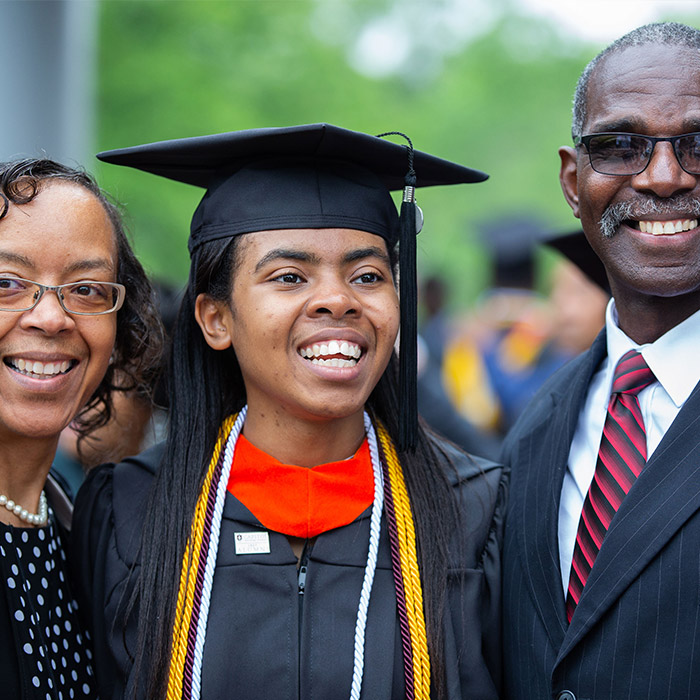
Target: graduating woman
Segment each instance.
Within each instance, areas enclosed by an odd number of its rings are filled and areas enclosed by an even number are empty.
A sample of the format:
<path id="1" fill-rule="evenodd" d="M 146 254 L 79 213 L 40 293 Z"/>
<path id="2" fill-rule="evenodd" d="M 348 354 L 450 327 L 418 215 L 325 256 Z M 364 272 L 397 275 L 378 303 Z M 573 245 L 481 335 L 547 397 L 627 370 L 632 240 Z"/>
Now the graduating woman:
<path id="1" fill-rule="evenodd" d="M 171 375 L 171 425 L 166 443 L 137 458 L 93 471 L 79 496 L 74 527 L 76 566 L 96 648 L 95 666 L 102 698 L 310 699 L 497 698 L 500 672 L 499 555 L 504 487 L 501 467 L 457 451 L 420 428 L 415 416 L 415 237 L 420 214 L 413 200 L 413 185 L 480 181 L 486 175 L 379 138 L 322 124 L 278 129 L 265 129 L 164 142 L 100 154 L 100 158 L 208 188 L 191 222 L 192 269 L 173 340 Z M 388 190 L 403 188 L 404 200 L 399 217 Z M 395 271 L 400 238 L 401 319 Z M 397 363 L 393 348 L 401 320 L 401 357 Z"/>

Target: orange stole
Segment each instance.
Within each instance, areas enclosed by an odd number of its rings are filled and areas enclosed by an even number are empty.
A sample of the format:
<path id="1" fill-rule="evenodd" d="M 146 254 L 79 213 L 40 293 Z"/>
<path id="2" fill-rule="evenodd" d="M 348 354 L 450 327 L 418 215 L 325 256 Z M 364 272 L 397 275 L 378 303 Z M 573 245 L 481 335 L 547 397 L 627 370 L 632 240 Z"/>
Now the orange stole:
<path id="1" fill-rule="evenodd" d="M 367 438 L 351 459 L 314 466 L 310 468 L 284 464 L 255 447 L 241 433 L 237 442 L 227 490 L 244 504 L 267 529 L 294 537 L 309 538 L 352 522 L 372 504 L 374 496 L 374 479 Z"/>

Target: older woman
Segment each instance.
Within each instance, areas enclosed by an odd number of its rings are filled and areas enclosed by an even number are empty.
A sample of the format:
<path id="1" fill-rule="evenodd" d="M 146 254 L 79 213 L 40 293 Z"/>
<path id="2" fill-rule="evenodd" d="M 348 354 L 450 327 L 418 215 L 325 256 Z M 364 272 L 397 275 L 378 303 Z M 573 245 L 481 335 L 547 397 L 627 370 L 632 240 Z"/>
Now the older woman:
<path id="1" fill-rule="evenodd" d="M 151 300 L 150 286 L 125 237 L 118 212 L 87 174 L 48 160 L 26 160 L 0 164 L 0 436 L 0 566 L 3 592 L 0 596 L 0 639 L 3 698 L 53 698 L 94 697 L 90 652 L 76 615 L 76 605 L 68 585 L 64 542 L 70 519 L 70 503 L 49 473 L 61 431 L 75 418 L 83 434 L 109 420 L 114 378 L 117 373 L 124 388 L 143 387 L 154 368 L 160 342 L 159 326 Z"/>
<path id="2" fill-rule="evenodd" d="M 426 433 L 414 420 L 415 300 L 408 291 L 415 282 L 415 175 L 426 185 L 479 181 L 483 174 L 375 137 L 324 124 L 186 139 L 102 154 L 102 158 L 208 187 L 192 221 L 192 270 L 173 341 L 171 427 L 165 447 L 92 473 L 79 498 L 76 521 L 83 599 L 90 609 L 96 649 L 96 671 L 103 698 L 373 698 L 496 698 L 499 674 L 499 554 L 503 477 L 499 466 L 460 453 Z M 401 317 L 394 269 L 401 230 L 402 382 L 393 349 Z M 400 222 L 388 190 L 402 187 L 407 182 Z"/>

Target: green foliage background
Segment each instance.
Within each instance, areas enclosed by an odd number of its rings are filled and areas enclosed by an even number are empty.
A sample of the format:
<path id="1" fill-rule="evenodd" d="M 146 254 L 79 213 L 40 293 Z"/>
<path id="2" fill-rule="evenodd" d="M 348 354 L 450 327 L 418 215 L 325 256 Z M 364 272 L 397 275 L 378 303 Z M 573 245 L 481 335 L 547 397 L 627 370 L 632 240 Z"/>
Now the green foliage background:
<path id="1" fill-rule="evenodd" d="M 410 135 L 417 148 L 487 171 L 492 176 L 486 183 L 420 191 L 419 198 L 427 222 L 418 240 L 420 273 L 439 272 L 451 281 L 454 299 L 466 304 L 488 283 L 488 262 L 478 238 L 479 223 L 513 212 L 537 214 L 554 230 L 569 230 L 577 225 L 559 189 L 557 147 L 569 143 L 571 94 L 580 71 L 601 47 L 582 44 L 542 21 L 524 17 L 509 0 L 491 0 L 489 30 L 461 41 L 446 27 L 427 26 L 431 10 L 440 11 L 449 0 L 399 1 L 381 0 L 105 0 L 100 3 L 98 150 L 153 141 L 264 126 L 278 126 L 326 121 L 372 134 L 397 129 Z M 201 195 L 201 190 L 131 170 L 102 164 L 95 168 L 102 184 L 126 205 L 135 246 L 146 267 L 156 276 L 175 282 L 185 281 L 188 265 L 186 242 L 191 214 Z M 407 28 L 410 50 L 399 73 L 373 79 L 357 72 L 347 60 L 364 28 L 399 9 L 415 22 Z"/>

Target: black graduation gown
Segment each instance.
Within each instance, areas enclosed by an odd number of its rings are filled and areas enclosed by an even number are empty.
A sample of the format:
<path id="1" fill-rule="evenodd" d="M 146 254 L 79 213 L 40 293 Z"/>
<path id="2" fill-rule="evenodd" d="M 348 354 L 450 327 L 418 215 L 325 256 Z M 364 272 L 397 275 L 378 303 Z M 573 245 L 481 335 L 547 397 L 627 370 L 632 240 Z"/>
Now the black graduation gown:
<path id="1" fill-rule="evenodd" d="M 307 571 L 302 595 L 297 561 L 285 536 L 270 531 L 270 554 L 235 555 L 234 533 L 262 531 L 262 525 L 241 502 L 228 493 L 224 509 L 203 661 L 202 696 L 205 700 L 300 700 L 347 700 L 352 676 L 354 626 L 368 548 L 370 509 L 349 525 L 319 535 L 301 557 Z M 88 615 L 95 649 L 94 665 L 102 700 L 123 697 L 131 668 L 128 651 L 135 648 L 136 622 L 133 615 L 125 633 L 115 621 L 128 597 L 128 573 L 135 561 L 148 489 L 162 452 L 159 446 L 117 465 L 105 465 L 90 474 L 77 499 L 73 529 L 72 560 L 81 610 Z M 450 699 L 493 700 L 500 686 L 500 551 L 506 483 L 501 466 L 452 451 L 459 477 L 453 480 L 459 493 L 463 523 L 451 568 L 448 607 L 445 617 L 446 663 Z M 382 522 L 378 562 L 368 613 L 362 699 L 391 700 L 405 697 L 400 639 L 387 531 Z"/>

